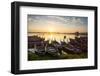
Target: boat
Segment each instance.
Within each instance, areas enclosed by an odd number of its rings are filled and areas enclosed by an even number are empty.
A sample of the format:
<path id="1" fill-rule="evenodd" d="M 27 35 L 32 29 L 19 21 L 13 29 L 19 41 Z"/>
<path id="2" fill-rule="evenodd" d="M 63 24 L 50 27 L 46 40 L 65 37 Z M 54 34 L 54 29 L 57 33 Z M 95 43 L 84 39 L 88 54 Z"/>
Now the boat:
<path id="1" fill-rule="evenodd" d="M 45 47 L 41 46 L 37 46 L 35 52 L 35 54 L 40 55 L 45 55 L 46 54 Z"/>
<path id="2" fill-rule="evenodd" d="M 64 52 L 68 53 L 69 54 L 78 54 L 82 52 L 80 49 L 73 47 L 72 48 L 67 46 L 63 46 L 62 48 Z"/>
<path id="3" fill-rule="evenodd" d="M 44 44 L 45 43 L 44 38 L 43 38 L 36 36 L 28 36 L 28 48 L 34 48 L 35 44 L 36 46 L 40 46 Z"/>
<path id="4" fill-rule="evenodd" d="M 55 40 L 50 43 L 53 45 L 60 55 L 62 54 L 62 47 L 61 43 L 60 43 Z"/>
<path id="5" fill-rule="evenodd" d="M 52 44 L 50 44 L 46 47 L 46 51 L 49 55 L 50 54 L 54 56 L 56 56 L 58 52 L 58 48 L 57 50 Z"/>
<path id="6" fill-rule="evenodd" d="M 64 42 L 61 42 L 62 47 L 63 51 L 66 51 L 64 52 L 75 54 L 73 53 L 78 54 L 83 52 L 87 52 L 87 38 L 85 37 L 75 37 L 75 39 L 68 39 L 71 40 L 67 43 L 63 41 Z"/>

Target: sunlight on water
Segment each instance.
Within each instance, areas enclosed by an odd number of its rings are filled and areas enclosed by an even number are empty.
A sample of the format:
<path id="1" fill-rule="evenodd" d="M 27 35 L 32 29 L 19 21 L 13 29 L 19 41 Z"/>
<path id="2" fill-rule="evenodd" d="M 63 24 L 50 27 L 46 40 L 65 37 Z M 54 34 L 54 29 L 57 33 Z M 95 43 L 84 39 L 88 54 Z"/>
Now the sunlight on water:
<path id="1" fill-rule="evenodd" d="M 72 39 L 76 38 L 75 37 L 75 35 L 73 34 L 66 34 L 54 33 L 28 33 L 28 36 L 32 36 L 36 35 L 42 38 L 45 38 L 45 40 L 49 40 L 51 42 L 53 40 L 55 40 L 59 42 L 65 40 L 63 41 L 69 42 L 70 37 Z M 66 38 L 64 40 L 64 35 Z M 83 36 L 85 36 L 84 34 Z"/>

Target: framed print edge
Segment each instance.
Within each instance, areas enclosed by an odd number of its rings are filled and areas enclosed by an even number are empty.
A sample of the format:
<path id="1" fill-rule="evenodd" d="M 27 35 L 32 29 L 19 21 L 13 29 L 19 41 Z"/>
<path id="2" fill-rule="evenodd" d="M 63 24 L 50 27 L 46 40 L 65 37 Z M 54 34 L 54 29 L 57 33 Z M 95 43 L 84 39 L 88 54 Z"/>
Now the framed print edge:
<path id="1" fill-rule="evenodd" d="M 98 29 L 97 24 L 97 7 L 95 6 L 88 6 L 72 5 L 68 5 L 56 4 L 40 3 L 23 2 L 22 2 L 12 2 L 11 5 L 11 73 L 16 74 L 22 74 L 33 73 L 37 73 L 52 72 L 67 71 L 82 70 L 83 70 L 97 69 L 98 64 L 97 63 L 97 27 Z M 95 50 L 94 57 L 94 66 L 90 66 L 76 67 L 68 67 L 56 68 L 36 69 L 32 69 L 28 70 L 30 69 L 24 70 L 20 70 L 20 12 L 19 14 L 20 10 L 19 11 L 20 7 L 21 6 L 29 6 L 40 7 L 55 8 L 62 8 L 67 9 L 65 8 L 71 9 L 69 8 L 74 9 L 83 9 L 90 10 L 94 10 L 94 26 L 95 24 L 94 31 L 94 36 L 95 34 L 94 39 L 94 44 L 95 42 L 94 47 L 94 52 Z"/>
<path id="2" fill-rule="evenodd" d="M 17 32 L 19 32 L 19 25 L 18 27 L 19 23 L 19 19 L 18 21 L 19 17 L 18 19 L 19 15 L 18 17 L 19 13 L 18 15 L 19 11 L 19 9 L 17 5 L 16 6 L 16 2 L 12 2 L 14 3 L 11 3 L 11 73 L 16 74 L 20 73 L 19 72 L 19 34 L 21 34 Z M 17 13 L 17 14 L 16 15 L 16 13 Z"/>

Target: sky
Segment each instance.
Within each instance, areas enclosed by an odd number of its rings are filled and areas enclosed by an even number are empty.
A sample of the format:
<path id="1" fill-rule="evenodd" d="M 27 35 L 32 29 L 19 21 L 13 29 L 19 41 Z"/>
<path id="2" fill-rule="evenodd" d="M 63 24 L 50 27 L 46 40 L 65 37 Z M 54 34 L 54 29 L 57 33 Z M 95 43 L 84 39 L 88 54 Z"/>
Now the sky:
<path id="1" fill-rule="evenodd" d="M 28 26 L 28 32 L 56 32 L 67 33 L 82 32 L 87 32 L 88 22 L 88 17 L 84 17 L 72 16 L 63 16 L 49 15 L 28 15 L 27 18 L 28 24 L 27 22 Z"/>

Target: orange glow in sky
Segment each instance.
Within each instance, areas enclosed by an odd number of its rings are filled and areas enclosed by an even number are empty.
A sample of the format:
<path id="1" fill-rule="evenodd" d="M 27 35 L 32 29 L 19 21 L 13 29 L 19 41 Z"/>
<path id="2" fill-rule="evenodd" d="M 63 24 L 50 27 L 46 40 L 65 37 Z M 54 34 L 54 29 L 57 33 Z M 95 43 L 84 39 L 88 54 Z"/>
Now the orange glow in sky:
<path id="1" fill-rule="evenodd" d="M 76 31 L 81 32 L 87 32 L 88 20 L 88 18 L 86 17 L 81 17 L 67 16 L 52 16 L 38 15 L 28 15 L 28 32 L 58 32 L 69 33 L 78 32 Z"/>

